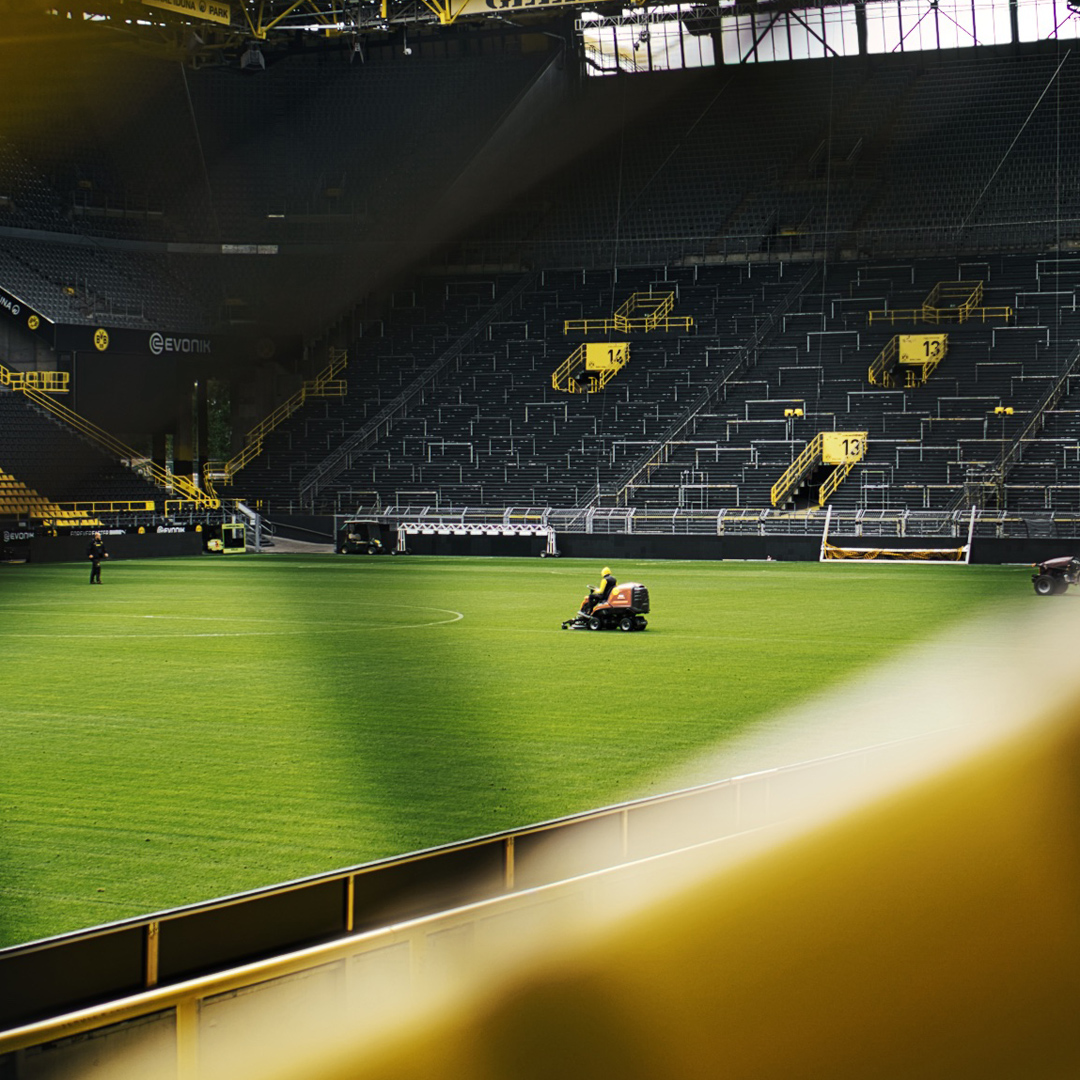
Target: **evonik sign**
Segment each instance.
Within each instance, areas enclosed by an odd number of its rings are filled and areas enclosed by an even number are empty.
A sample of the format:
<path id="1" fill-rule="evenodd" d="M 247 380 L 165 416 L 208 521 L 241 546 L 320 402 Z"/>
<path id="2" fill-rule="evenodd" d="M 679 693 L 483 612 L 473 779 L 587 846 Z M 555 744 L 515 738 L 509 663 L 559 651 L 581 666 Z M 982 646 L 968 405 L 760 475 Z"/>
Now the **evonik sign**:
<path id="1" fill-rule="evenodd" d="M 149 338 L 149 348 L 152 354 L 156 356 L 169 353 L 209 355 L 212 351 L 212 343 L 208 338 L 163 336 L 160 332 L 153 332 Z"/>

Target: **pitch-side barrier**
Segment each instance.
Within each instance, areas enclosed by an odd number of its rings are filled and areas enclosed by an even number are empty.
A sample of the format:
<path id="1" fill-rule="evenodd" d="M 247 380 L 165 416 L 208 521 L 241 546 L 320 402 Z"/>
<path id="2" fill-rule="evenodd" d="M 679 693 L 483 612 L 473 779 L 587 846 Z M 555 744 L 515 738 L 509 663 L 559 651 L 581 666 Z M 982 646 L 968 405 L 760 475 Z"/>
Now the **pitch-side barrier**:
<path id="1" fill-rule="evenodd" d="M 823 777 L 847 782 L 863 772 L 868 756 L 896 753 L 913 740 L 903 740 L 789 766 L 764 771 L 472 840 L 0 951 L 0 1076 L 9 1054 L 46 1053 L 58 1040 L 87 1042 L 87 1055 L 101 1050 L 100 1038 L 165 1038 L 174 1042 L 179 1062 L 188 1059 L 205 1023 L 206 1008 L 219 997 L 337 963 L 358 974 L 357 993 L 366 994 L 361 960 L 395 944 L 406 944 L 397 978 L 406 975 L 446 929 L 476 921 L 473 905 L 509 903 L 508 910 L 546 900 L 545 888 L 704 844 L 730 840 L 782 822 L 799 806 L 808 787 L 819 788 Z M 180 1069 L 181 1080 L 199 1074 Z"/>

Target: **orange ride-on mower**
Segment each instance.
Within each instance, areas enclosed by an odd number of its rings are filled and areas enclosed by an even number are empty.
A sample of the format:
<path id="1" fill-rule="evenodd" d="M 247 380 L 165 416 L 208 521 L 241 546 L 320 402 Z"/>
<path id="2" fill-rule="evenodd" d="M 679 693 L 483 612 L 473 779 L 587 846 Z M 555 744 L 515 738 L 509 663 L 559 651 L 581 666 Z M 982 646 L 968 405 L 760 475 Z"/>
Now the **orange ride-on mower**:
<path id="1" fill-rule="evenodd" d="M 562 629 L 581 630 L 600 630 L 617 628 L 626 632 L 646 629 L 647 621 L 644 617 L 650 610 L 648 589 L 643 584 L 631 582 L 615 587 L 607 600 L 588 611 L 589 595 L 585 597 L 581 610 L 572 618 L 562 623 Z"/>

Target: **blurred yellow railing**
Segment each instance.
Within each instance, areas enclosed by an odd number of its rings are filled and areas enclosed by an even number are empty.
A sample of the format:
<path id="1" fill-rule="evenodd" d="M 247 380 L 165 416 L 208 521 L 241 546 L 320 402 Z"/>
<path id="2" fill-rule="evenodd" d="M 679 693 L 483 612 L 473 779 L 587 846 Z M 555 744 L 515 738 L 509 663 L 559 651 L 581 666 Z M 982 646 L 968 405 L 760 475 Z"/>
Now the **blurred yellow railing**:
<path id="1" fill-rule="evenodd" d="M 68 392 L 69 376 L 64 372 L 14 372 L 0 365 L 0 383 L 21 392 L 32 402 L 57 417 L 70 427 L 95 442 L 112 456 L 117 458 L 152 482 L 171 492 L 186 503 L 193 503 L 201 509 L 218 509 L 221 501 L 198 487 L 191 478 L 176 475 L 157 465 L 98 426 L 52 398 L 50 394 Z"/>

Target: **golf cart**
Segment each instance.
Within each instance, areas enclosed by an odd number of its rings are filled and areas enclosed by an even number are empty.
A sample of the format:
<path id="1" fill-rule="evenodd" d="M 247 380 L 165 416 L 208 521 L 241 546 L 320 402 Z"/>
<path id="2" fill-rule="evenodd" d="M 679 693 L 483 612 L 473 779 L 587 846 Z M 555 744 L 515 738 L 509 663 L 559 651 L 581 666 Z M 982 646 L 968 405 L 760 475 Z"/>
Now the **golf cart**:
<path id="1" fill-rule="evenodd" d="M 390 530 L 380 521 L 373 519 L 347 520 L 338 535 L 337 551 L 341 554 L 389 555 L 395 553 Z"/>

